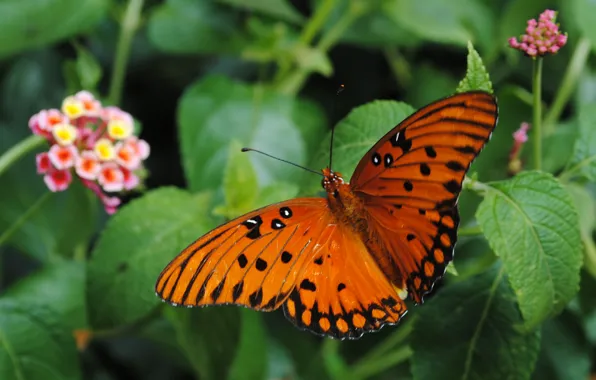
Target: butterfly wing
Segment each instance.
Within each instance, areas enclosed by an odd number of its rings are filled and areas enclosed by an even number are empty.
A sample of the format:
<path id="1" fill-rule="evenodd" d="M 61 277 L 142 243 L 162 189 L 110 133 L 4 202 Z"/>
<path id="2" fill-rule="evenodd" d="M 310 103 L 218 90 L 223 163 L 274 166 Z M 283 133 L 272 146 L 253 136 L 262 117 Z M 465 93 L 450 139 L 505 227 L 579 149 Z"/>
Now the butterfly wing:
<path id="1" fill-rule="evenodd" d="M 266 311 L 278 308 L 294 288 L 298 277 L 311 254 L 315 242 L 329 222 L 330 215 L 326 200 L 322 198 L 300 198 L 265 207 L 235 219 L 213 230 L 194 242 L 175 258 L 162 272 L 157 281 L 155 289 L 158 296 L 171 304 L 191 307 L 218 304 L 235 304 Z"/>
<path id="2" fill-rule="evenodd" d="M 390 278 L 406 278 L 409 294 L 417 302 L 422 302 L 422 297 L 430 291 L 435 281 L 443 275 L 445 266 L 451 260 L 459 220 L 456 205 L 464 177 L 472 162 L 489 139 L 496 125 L 498 115 L 496 100 L 491 94 L 476 91 L 458 94 L 438 101 L 421 109 L 406 119 L 387 134 L 367 152 L 357 167 L 350 183 L 352 191 L 363 200 L 370 219 L 370 227 L 384 244 L 386 250 L 397 267 Z"/>
<path id="3" fill-rule="evenodd" d="M 284 311 L 287 318 L 300 328 L 309 330 L 317 334 L 342 339 L 346 338 L 357 339 L 365 332 L 376 331 L 384 326 L 397 323 L 406 312 L 406 306 L 403 300 L 407 293 L 395 287 L 391 284 L 367 250 L 361 239 L 348 227 L 341 224 L 332 224 L 327 226 L 317 241 L 311 255 L 297 281 L 297 286 L 293 289 L 284 305 Z"/>

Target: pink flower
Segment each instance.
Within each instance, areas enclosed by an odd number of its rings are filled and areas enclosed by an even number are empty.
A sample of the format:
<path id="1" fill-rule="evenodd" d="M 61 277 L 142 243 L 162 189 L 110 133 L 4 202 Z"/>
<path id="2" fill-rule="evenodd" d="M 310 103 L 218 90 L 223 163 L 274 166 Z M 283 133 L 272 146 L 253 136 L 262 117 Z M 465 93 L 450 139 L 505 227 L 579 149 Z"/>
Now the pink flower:
<path id="1" fill-rule="evenodd" d="M 127 190 L 131 190 L 139 186 L 140 182 L 140 180 L 138 176 L 131 171 L 126 169 L 122 170 L 124 177 L 124 189 Z"/>
<path id="2" fill-rule="evenodd" d="M 523 122 L 522 124 L 521 122 L 520 128 L 513 133 L 514 142 L 519 145 L 521 145 L 528 141 L 528 137 L 527 133 L 530 127 L 530 126 L 527 122 Z"/>
<path id="3" fill-rule="evenodd" d="M 29 126 L 32 132 L 46 139 L 50 147 L 48 152 L 41 153 L 36 156 L 36 167 L 39 174 L 44 175 L 44 180 L 50 191 L 62 191 L 68 188 L 72 180 L 73 171 L 84 185 L 95 193 L 102 202 L 106 211 L 110 214 L 114 213 L 122 201 L 116 196 L 108 196 L 106 192 L 119 192 L 123 190 L 133 190 L 141 185 L 140 173 L 146 173 L 142 162 L 149 156 L 150 148 L 146 141 L 138 139 L 134 134 L 134 120 L 130 114 L 116 107 L 103 107 L 93 94 L 87 91 L 82 91 L 64 99 L 60 110 L 55 109 L 43 110 L 32 116 L 29 121 Z"/>
<path id="4" fill-rule="evenodd" d="M 82 152 L 76 161 L 75 170 L 78 176 L 84 179 L 91 180 L 96 180 L 101 169 L 100 163 L 97 157 L 93 151 L 87 151 Z"/>
<path id="5" fill-rule="evenodd" d="M 142 158 L 141 158 L 139 150 L 132 144 L 125 144 L 120 142 L 115 146 L 116 152 L 116 162 L 123 167 L 129 170 L 135 170 L 140 166 Z"/>
<path id="6" fill-rule="evenodd" d="M 37 173 L 40 174 L 45 174 L 49 172 L 52 168 L 50 160 L 47 152 L 43 152 L 36 155 L 36 159 Z"/>
<path id="7" fill-rule="evenodd" d="M 50 160 L 54 167 L 59 170 L 68 169 L 74 166 L 78 153 L 77 149 L 72 145 L 62 146 L 57 144 L 51 145 L 48 155 Z"/>
<path id="8" fill-rule="evenodd" d="M 102 187 L 104 191 L 109 192 L 116 192 L 124 190 L 124 175 L 121 169 L 117 164 L 110 162 L 103 164 L 98 175 L 98 182 Z"/>
<path id="9" fill-rule="evenodd" d="M 44 176 L 44 181 L 51 192 L 58 192 L 66 190 L 69 186 L 72 180 L 72 176 L 70 170 L 52 170 Z"/>
<path id="10" fill-rule="evenodd" d="M 553 54 L 557 53 L 559 49 L 565 45 L 567 41 L 567 35 L 560 32 L 558 23 L 556 25 L 556 11 L 546 9 L 539 17 L 539 20 L 532 19 L 527 22 L 526 34 L 522 35 L 519 40 L 512 36 L 508 41 L 510 47 L 521 51 L 533 58 L 540 57 L 549 54 Z"/>
<path id="11" fill-rule="evenodd" d="M 511 174 L 515 174 L 522 170 L 522 162 L 520 158 L 521 152 L 524 145 L 528 140 L 528 136 L 527 133 L 530 128 L 530 124 L 524 122 L 520 124 L 520 128 L 513 133 L 513 137 L 514 143 L 510 152 L 509 157 L 509 163 L 508 167 Z"/>

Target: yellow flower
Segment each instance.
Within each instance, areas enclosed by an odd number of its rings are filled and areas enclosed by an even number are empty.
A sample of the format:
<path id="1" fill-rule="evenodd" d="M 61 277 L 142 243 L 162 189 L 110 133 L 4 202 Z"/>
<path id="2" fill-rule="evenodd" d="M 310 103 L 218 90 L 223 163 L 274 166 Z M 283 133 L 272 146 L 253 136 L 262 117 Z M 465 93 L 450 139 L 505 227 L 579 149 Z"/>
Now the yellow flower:
<path id="1" fill-rule="evenodd" d="M 84 105 L 82 101 L 73 96 L 69 96 L 63 100 L 62 107 L 62 111 L 65 115 L 71 119 L 75 119 L 84 114 L 85 110 Z"/>
<path id="2" fill-rule="evenodd" d="M 105 161 L 111 160 L 115 158 L 115 150 L 112 142 L 108 139 L 103 138 L 98 140 L 94 146 L 94 150 L 100 160 Z"/>
<path id="3" fill-rule="evenodd" d="M 75 141 L 78 135 L 77 129 L 73 126 L 69 124 L 56 124 L 53 128 L 52 133 L 54 137 L 59 144 L 63 146 L 71 144 Z"/>
<path id="4" fill-rule="evenodd" d="M 114 119 L 109 122 L 107 127 L 108 133 L 110 137 L 117 140 L 121 140 L 126 139 L 132 135 L 133 131 L 133 126 L 129 123 L 124 120 L 120 119 Z"/>

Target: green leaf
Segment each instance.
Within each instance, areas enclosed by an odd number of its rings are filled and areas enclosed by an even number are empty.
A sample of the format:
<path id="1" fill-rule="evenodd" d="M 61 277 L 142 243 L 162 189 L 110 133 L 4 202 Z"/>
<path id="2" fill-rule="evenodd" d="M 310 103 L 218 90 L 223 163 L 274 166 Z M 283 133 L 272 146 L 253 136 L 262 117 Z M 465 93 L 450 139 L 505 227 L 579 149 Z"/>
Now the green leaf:
<path id="1" fill-rule="evenodd" d="M 249 159 L 249 153 L 241 152 L 242 145 L 236 140 L 233 140 L 229 146 L 229 153 L 224 174 L 223 182 L 225 205 L 216 209 L 216 213 L 230 219 L 250 211 L 254 206 L 258 191 L 258 186 L 256 174 Z"/>
<path id="2" fill-rule="evenodd" d="M 92 325 L 96 328 L 106 328 L 130 323 L 144 316 L 158 305 L 159 301 L 154 292 L 155 283 L 160 272 L 180 251 L 214 226 L 209 216 L 209 197 L 205 194 L 192 195 L 185 191 L 173 188 L 161 188 L 147 193 L 142 197 L 131 202 L 118 211 L 108 222 L 96 245 L 88 264 L 87 295 Z"/>
<path id="3" fill-rule="evenodd" d="M 245 379 L 250 380 L 266 379 L 268 354 L 267 343 L 267 333 L 262 320 L 262 314 L 248 309 L 240 309 L 241 323 L 241 333 L 235 358 L 229 370 L 228 380 L 241 380 Z"/>
<path id="4" fill-rule="evenodd" d="M 591 365 L 590 348 L 581 321 L 578 317 L 569 311 L 566 311 L 555 319 L 547 320 L 542 327 L 542 344 L 540 356 L 532 379 L 542 380 L 588 379 Z"/>
<path id="5" fill-rule="evenodd" d="M 260 87 L 234 82 L 221 76 L 212 76 L 195 83 L 188 88 L 180 101 L 178 110 L 179 138 L 181 145 L 183 166 L 189 187 L 193 191 L 204 189 L 217 189 L 222 183 L 222 174 L 227 162 L 229 145 L 231 138 L 238 140 L 242 145 L 262 150 L 270 154 L 299 164 L 303 164 L 311 147 L 320 139 L 321 132 L 324 128 L 324 118 L 321 110 L 312 103 L 284 96 Z M 276 181 L 295 181 L 298 170 L 259 154 L 247 153 L 261 186 L 266 186 Z"/>
<path id="6" fill-rule="evenodd" d="M 77 263 L 65 262 L 47 267 L 17 284 L 0 298 L 0 378 L 4 380 L 40 379 L 81 379 L 78 354 L 73 336 L 73 329 L 85 326 L 86 322 L 84 299 L 84 266 Z"/>
<path id="7" fill-rule="evenodd" d="M 284 0 L 218 0 L 219 3 L 227 4 L 231 6 L 235 6 L 278 19 L 292 23 L 299 24 L 303 22 L 304 18 L 288 1 Z"/>
<path id="8" fill-rule="evenodd" d="M 213 380 L 226 379 L 231 365 L 234 359 L 233 353 L 238 345 L 240 334 L 240 309 L 236 307 L 215 307 L 195 309 L 190 310 L 166 306 L 165 315 L 174 327 L 179 345 L 183 350 L 196 373 L 199 378 L 207 380 Z"/>
<path id="9" fill-rule="evenodd" d="M 412 372 L 415 380 L 436 379 L 438 374 L 443 380 L 460 379 L 529 379 L 538 355 L 540 340 L 538 332 L 525 333 L 516 327 L 523 322 L 516 306 L 515 297 L 503 277 L 503 270 L 496 268 L 482 274 L 445 288 L 441 293 L 419 309 L 411 340 L 411 345 L 414 352 L 412 358 Z"/>
<path id="10" fill-rule="evenodd" d="M 98 84 L 102 76 L 102 70 L 101 66 L 95 57 L 86 49 L 82 46 L 77 44 L 75 46 L 77 53 L 77 58 L 75 62 L 77 73 L 80 80 L 81 88 L 90 91 L 95 91 Z"/>
<path id="11" fill-rule="evenodd" d="M 422 107 L 432 102 L 450 95 L 453 93 L 453 89 L 457 87 L 458 82 L 450 75 L 443 70 L 426 63 L 422 63 L 413 67 L 412 84 L 405 95 L 405 100 L 410 104 L 416 108 Z"/>
<path id="12" fill-rule="evenodd" d="M 299 189 L 297 185 L 291 183 L 281 182 L 276 182 L 264 187 L 259 191 L 259 194 L 255 203 L 254 208 L 262 207 L 268 205 L 276 203 L 294 198 L 298 195 Z"/>
<path id="13" fill-rule="evenodd" d="M 456 92 L 459 93 L 474 90 L 483 90 L 493 94 L 492 84 L 488 73 L 479 54 L 474 48 L 471 42 L 468 42 L 467 70 L 465 78 L 460 82 Z"/>
<path id="14" fill-rule="evenodd" d="M 156 6 L 150 15 L 148 25 L 148 38 L 160 50 L 170 53 L 210 53 L 237 52 L 246 42 L 242 32 L 239 27 L 241 20 L 238 13 L 224 6 L 211 1 L 179 0 L 169 0 L 160 5 Z"/>
<path id="15" fill-rule="evenodd" d="M 370 148 L 385 134 L 414 111 L 412 107 L 404 103 L 400 102 L 382 100 L 369 103 L 354 109 L 343 119 L 337 124 L 334 137 L 333 160 L 333 170 L 342 173 L 348 181 L 359 161 Z M 322 168 L 329 165 L 329 141 L 331 137 L 330 131 L 325 138 L 319 143 L 319 147 L 310 166 L 314 168 Z M 306 173 L 302 192 L 311 194 L 321 189 L 320 180 L 314 181 L 312 174 Z"/>
<path id="16" fill-rule="evenodd" d="M 589 0 L 572 0 L 569 2 L 571 6 L 570 9 L 573 16 L 573 20 L 584 36 L 591 40 L 592 50 L 596 49 L 596 2 Z"/>
<path id="17" fill-rule="evenodd" d="M 58 193 L 50 194 L 43 181 L 43 176 L 36 174 L 35 169 L 35 157 L 33 153 L 25 156 L 0 177 L 3 186 L 0 186 L 0 232 L 12 227 L 27 210 L 34 208 L 33 212 L 16 231 L 9 238 L 8 243 L 23 252 L 43 262 L 51 261 L 60 256 L 72 256 L 76 250 L 85 248 L 95 228 L 98 210 L 97 201 L 89 191 L 81 185 L 79 181 L 74 181 L 68 190 Z"/>
<path id="18" fill-rule="evenodd" d="M 473 0 L 462 0 L 454 2 L 449 0 L 428 0 L 424 2 L 405 0 L 383 2 L 386 13 L 399 25 L 422 39 L 438 43 L 453 44 L 464 46 L 469 41 L 478 42 L 487 49 L 492 42 L 492 28 L 493 20 L 489 9 L 479 1 Z"/>
<path id="19" fill-rule="evenodd" d="M 593 182 L 596 181 L 596 103 L 580 105 L 578 112 L 579 134 L 575 144 L 573 155 L 569 163 L 563 176 L 577 175 L 581 175 Z"/>
<path id="20" fill-rule="evenodd" d="M 105 0 L 90 0 L 81 2 L 76 0 L 30 0 L 26 1 L 16 0 L 5 0 L 0 3 L 0 25 L 2 25 L 2 35 L 0 39 L 0 57 L 8 56 L 25 50 L 50 44 L 76 35 L 89 30 L 103 18 L 109 3 Z"/>
<path id="21" fill-rule="evenodd" d="M 579 231 L 578 215 L 568 193 L 557 180 L 550 175 L 542 172 L 524 172 L 509 180 L 491 183 L 484 200 L 478 209 L 476 215 L 480 225 L 491 247 L 502 260 L 512 286 L 518 299 L 527 328 L 534 328 L 547 318 L 560 312 L 577 292 L 579 283 L 579 272 L 582 261 L 582 249 Z"/>
<path id="22" fill-rule="evenodd" d="M 542 170 L 548 172 L 553 173 L 560 172 L 569 162 L 573 154 L 574 146 L 577 140 L 578 132 L 578 124 L 575 120 L 571 120 L 564 123 L 559 123 L 551 134 L 544 136 L 543 141 Z M 530 149 L 526 149 L 526 153 L 530 153 Z"/>

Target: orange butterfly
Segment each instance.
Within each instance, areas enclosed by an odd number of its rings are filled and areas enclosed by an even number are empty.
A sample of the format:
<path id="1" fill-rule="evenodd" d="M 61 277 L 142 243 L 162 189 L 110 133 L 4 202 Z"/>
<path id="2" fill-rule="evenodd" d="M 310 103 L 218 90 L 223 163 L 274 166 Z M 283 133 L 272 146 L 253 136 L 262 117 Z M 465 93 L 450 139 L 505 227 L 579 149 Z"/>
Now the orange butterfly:
<path id="1" fill-rule="evenodd" d="M 459 94 L 437 101 L 416 112 L 394 128 L 370 149 L 360 161 L 349 184 L 337 173 L 328 168 L 323 169 L 323 186 L 328 198 L 299 198 L 271 205 L 249 213 L 218 227 L 191 244 L 162 271 L 156 284 L 156 295 L 173 305 L 196 306 L 219 304 L 236 304 L 263 311 L 272 311 L 283 305 L 285 316 L 299 327 L 321 335 L 337 338 L 359 338 L 364 332 L 377 331 L 385 325 L 396 324 L 406 312 L 405 298 L 409 295 L 416 303 L 421 303 L 452 259 L 459 219 L 457 201 L 465 174 L 471 163 L 489 139 L 497 121 L 497 100 L 489 93 L 474 91 Z"/>

